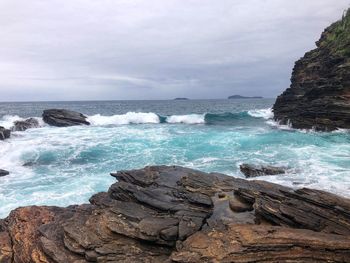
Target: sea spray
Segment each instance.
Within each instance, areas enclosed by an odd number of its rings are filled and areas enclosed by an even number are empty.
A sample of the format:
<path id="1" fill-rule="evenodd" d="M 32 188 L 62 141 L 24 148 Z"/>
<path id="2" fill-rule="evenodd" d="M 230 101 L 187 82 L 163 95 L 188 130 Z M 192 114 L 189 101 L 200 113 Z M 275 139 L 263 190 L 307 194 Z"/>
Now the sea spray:
<path id="1" fill-rule="evenodd" d="M 349 159 L 350 153 L 350 134 L 344 131 L 327 133 L 293 130 L 293 132 L 281 130 L 279 126 L 272 126 L 270 107 L 272 102 L 257 100 L 254 105 L 225 100 L 226 101 L 196 101 L 185 104 L 187 108 L 177 107 L 172 108 L 168 105 L 179 105 L 174 102 L 95 102 L 71 103 L 64 106 L 53 104 L 62 108 L 73 109 L 88 115 L 92 125 L 61 128 L 48 126 L 15 133 L 9 140 L 0 142 L 0 168 L 10 171 L 10 175 L 0 178 L 0 217 L 6 216 L 9 211 L 21 205 L 51 205 L 66 206 L 72 204 L 88 202 L 91 195 L 105 190 L 116 180 L 108 174 L 119 170 L 141 168 L 148 165 L 180 165 L 209 172 L 219 172 L 240 177 L 239 164 L 244 162 L 258 164 L 281 166 L 290 168 L 285 176 L 268 176 L 261 179 L 294 187 L 310 187 L 324 190 L 350 197 Z M 9 116 L 0 117 L 0 121 L 11 127 L 14 120 L 23 119 L 33 116 L 40 118 L 41 112 L 35 111 L 39 107 L 53 109 L 52 105 L 33 104 L 33 111 L 27 111 L 28 107 L 22 108 L 19 103 L 4 112 Z"/>
<path id="2" fill-rule="evenodd" d="M 169 123 L 175 123 L 194 124 L 204 124 L 205 122 L 205 114 L 191 114 L 187 115 L 173 115 L 166 118 L 166 122 Z"/>
<path id="3" fill-rule="evenodd" d="M 128 112 L 128 113 L 120 115 L 107 116 L 103 116 L 100 114 L 93 115 L 88 117 L 88 121 L 93 125 L 118 125 L 135 124 L 156 123 L 160 123 L 160 120 L 158 115 L 154 113 L 132 112 Z"/>

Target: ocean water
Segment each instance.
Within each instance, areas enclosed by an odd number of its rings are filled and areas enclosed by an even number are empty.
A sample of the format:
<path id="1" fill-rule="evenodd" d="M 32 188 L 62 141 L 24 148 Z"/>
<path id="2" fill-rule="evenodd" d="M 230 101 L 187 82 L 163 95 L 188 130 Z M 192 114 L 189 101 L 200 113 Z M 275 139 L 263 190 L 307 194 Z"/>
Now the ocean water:
<path id="1" fill-rule="evenodd" d="M 10 127 L 13 121 L 29 117 L 40 117 L 44 109 L 53 108 L 64 108 L 78 111 L 86 114 L 92 125 L 63 128 L 50 127 L 41 122 L 41 128 L 31 129 L 24 132 L 14 132 L 9 140 L 0 142 L 0 168 L 10 171 L 10 175 L 0 178 L 0 217 L 5 217 L 15 207 L 30 205 L 54 205 L 63 206 L 87 202 L 91 195 L 100 191 L 106 191 L 115 180 L 108 174 L 119 170 L 141 168 L 147 165 L 180 165 L 209 172 L 219 172 L 238 177 L 244 177 L 239 170 L 240 163 L 265 164 L 287 167 L 287 174 L 282 176 L 267 176 L 260 179 L 278 183 L 295 188 L 306 187 L 322 189 L 350 198 L 350 132 L 344 131 L 325 133 L 310 131 L 298 131 L 286 126 L 280 126 L 271 119 L 273 115 L 271 109 L 274 99 L 247 99 L 245 100 L 200 100 L 178 101 L 131 101 L 0 103 L 0 126 Z M 29 162 L 29 166 L 22 165 Z"/>

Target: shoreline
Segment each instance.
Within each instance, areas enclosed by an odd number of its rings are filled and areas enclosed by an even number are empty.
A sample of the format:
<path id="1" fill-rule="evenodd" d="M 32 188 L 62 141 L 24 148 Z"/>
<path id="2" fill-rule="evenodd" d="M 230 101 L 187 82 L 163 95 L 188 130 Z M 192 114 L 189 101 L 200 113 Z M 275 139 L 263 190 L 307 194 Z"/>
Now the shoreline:
<path id="1" fill-rule="evenodd" d="M 257 262 L 279 262 L 283 260 L 307 260 L 343 262 L 350 261 L 350 200 L 323 191 L 308 189 L 293 190 L 287 187 L 262 181 L 249 181 L 215 173 L 204 173 L 196 170 L 175 166 L 151 166 L 138 170 L 122 171 L 110 174 L 119 180 L 111 186 L 107 192 L 97 193 L 90 198 L 90 204 L 75 205 L 64 208 L 43 206 L 22 207 L 12 211 L 8 218 L 0 221 L 0 255 L 4 261 L 12 259 L 16 262 L 27 262 L 29 258 L 34 262 L 103 262 L 107 260 L 118 261 L 167 262 L 220 262 L 234 261 L 247 262 L 253 259 Z"/>

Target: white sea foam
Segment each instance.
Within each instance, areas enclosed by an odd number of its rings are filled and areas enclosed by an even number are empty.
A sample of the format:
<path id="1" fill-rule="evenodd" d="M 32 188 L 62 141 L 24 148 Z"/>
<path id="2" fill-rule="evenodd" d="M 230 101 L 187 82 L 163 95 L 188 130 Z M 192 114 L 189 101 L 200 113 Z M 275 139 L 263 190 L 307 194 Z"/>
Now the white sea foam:
<path id="1" fill-rule="evenodd" d="M 115 125 L 136 124 L 156 123 L 160 123 L 160 120 L 158 115 L 154 113 L 132 112 L 128 112 L 128 113 L 120 115 L 105 116 L 98 114 L 91 116 L 88 117 L 88 121 L 93 125 Z"/>
<path id="2" fill-rule="evenodd" d="M 19 115 L 6 115 L 1 118 L 0 119 L 0 126 L 4 127 L 8 129 L 9 129 L 14 126 L 14 122 L 18 121 L 22 121 L 28 118 L 24 118 L 17 116 Z M 36 119 L 37 119 L 39 123 L 39 127 L 41 127 L 46 126 L 46 125 L 42 119 L 43 118 L 37 117 L 32 117 Z"/>
<path id="3" fill-rule="evenodd" d="M 274 115 L 271 107 L 266 109 L 263 109 L 249 110 L 248 113 L 250 116 L 257 118 L 272 119 Z"/>
<path id="4" fill-rule="evenodd" d="M 15 121 L 20 121 L 24 119 L 22 118 L 17 115 L 6 115 L 4 116 L 0 119 L 0 126 L 2 126 L 8 129 L 12 127 Z"/>
<path id="5" fill-rule="evenodd" d="M 63 206 L 87 202 L 92 194 L 106 190 L 114 181 L 108 174 L 113 171 L 137 168 L 156 164 L 181 165 L 209 172 L 218 172 L 242 177 L 237 164 L 244 162 L 276 165 L 289 168 L 287 176 L 268 176 L 259 179 L 297 188 L 304 187 L 320 189 L 350 197 L 349 159 L 350 153 L 349 134 L 345 131 L 337 131 L 333 133 L 303 132 L 284 132 L 278 129 L 291 129 L 288 125 L 282 126 L 270 119 L 265 121 L 279 128 L 271 130 L 264 125 L 260 127 L 250 127 L 230 125 L 217 127 L 209 124 L 204 130 L 202 126 L 185 124 L 204 123 L 205 115 L 181 115 L 169 116 L 166 120 L 153 113 L 128 113 L 123 115 L 107 116 L 96 115 L 89 117 L 93 127 L 78 126 L 62 128 L 48 127 L 21 132 L 4 141 L 0 141 L 0 168 L 10 171 L 10 175 L 0 178 L 0 217 L 8 216 L 9 211 L 19 206 L 30 205 L 56 205 Z M 184 125 L 114 125 L 122 123 L 150 123 L 149 119 L 154 122 L 185 123 Z M 8 127 L 12 126 L 14 121 L 23 119 L 17 116 L 0 117 L 0 123 Z M 29 161 L 33 166 L 22 166 Z M 110 127 L 103 127 L 110 124 L 115 124 Z"/>
<path id="6" fill-rule="evenodd" d="M 291 127 L 293 126 L 289 123 L 287 124 L 281 124 L 277 121 L 270 119 L 266 121 L 267 124 L 278 129 L 283 130 L 295 130 Z"/>
<path id="7" fill-rule="evenodd" d="M 194 124 L 204 124 L 205 122 L 205 114 L 192 114 L 188 115 L 173 115 L 166 118 L 166 122 L 169 123 L 175 123 Z"/>

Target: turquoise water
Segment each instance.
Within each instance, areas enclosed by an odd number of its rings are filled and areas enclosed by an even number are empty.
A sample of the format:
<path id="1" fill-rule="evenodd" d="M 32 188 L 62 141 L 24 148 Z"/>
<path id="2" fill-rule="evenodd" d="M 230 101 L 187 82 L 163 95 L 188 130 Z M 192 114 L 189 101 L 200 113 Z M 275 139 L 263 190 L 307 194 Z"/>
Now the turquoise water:
<path id="1" fill-rule="evenodd" d="M 274 100 L 264 99 L 262 100 L 219 100 L 197 101 L 148 101 L 92 102 L 10 103 L 0 103 L 0 125 L 9 127 L 14 120 L 26 117 L 39 117 L 44 108 L 65 108 L 77 110 L 89 116 L 92 126 L 60 128 L 50 127 L 43 124 L 41 128 L 14 133 L 11 139 L 0 143 L 0 168 L 9 170 L 11 175 L 0 178 L 0 217 L 5 217 L 15 207 L 29 205 L 53 205 L 66 206 L 72 204 L 87 202 L 91 195 L 100 191 L 106 191 L 115 180 L 108 173 L 124 169 L 133 169 L 156 164 L 180 165 L 209 172 L 219 172 L 243 178 L 238 166 L 243 162 L 283 166 L 288 168 L 288 175 L 262 177 L 262 179 L 293 187 L 309 187 L 327 190 L 350 198 L 350 133 L 346 131 L 327 133 L 308 131 L 297 131 L 285 126 L 280 126 L 271 120 L 272 114 L 269 109 Z M 22 166 L 28 162 L 32 162 L 31 166 Z"/>

